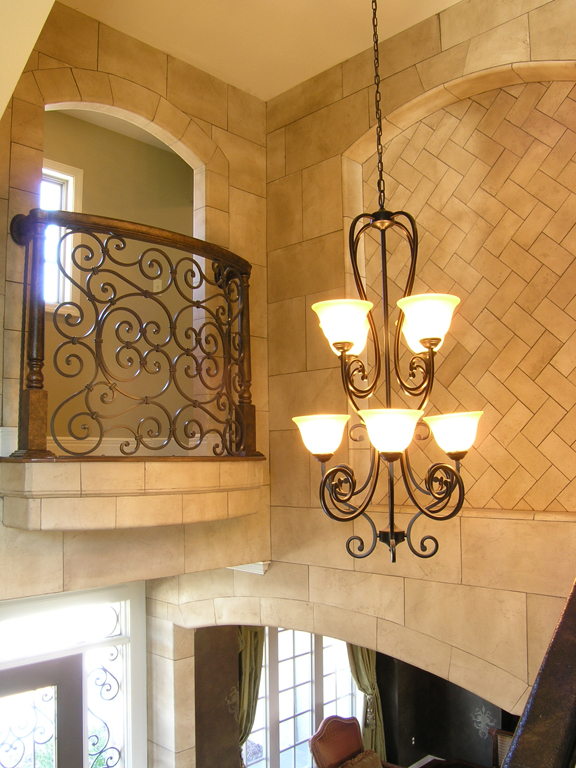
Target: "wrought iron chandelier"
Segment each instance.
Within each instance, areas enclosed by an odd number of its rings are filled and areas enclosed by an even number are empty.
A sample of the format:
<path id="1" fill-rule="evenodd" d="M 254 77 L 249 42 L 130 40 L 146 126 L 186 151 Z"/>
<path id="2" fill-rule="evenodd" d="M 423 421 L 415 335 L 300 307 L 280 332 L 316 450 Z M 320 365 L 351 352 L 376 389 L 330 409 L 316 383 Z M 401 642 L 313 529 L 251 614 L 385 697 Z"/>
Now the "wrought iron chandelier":
<path id="1" fill-rule="evenodd" d="M 460 512 L 466 492 L 460 472 L 460 462 L 473 444 L 481 411 L 424 417 L 434 382 L 435 355 L 442 344 L 459 298 L 445 294 L 412 295 L 418 252 L 417 223 L 408 212 L 386 210 L 382 138 L 382 122 L 378 46 L 377 0 L 372 0 L 376 129 L 378 211 L 374 213 L 361 213 L 351 224 L 349 235 L 350 257 L 359 300 L 324 301 L 311 306 L 319 318 L 321 327 L 333 350 L 339 356 L 342 381 L 349 404 L 361 421 L 350 428 L 351 440 L 364 440 L 356 431 L 365 427 L 370 443 L 370 464 L 366 479 L 359 483 L 351 466 L 343 463 L 326 470 L 326 464 L 340 445 L 350 414 L 325 414 L 294 417 L 306 446 L 321 463 L 320 502 L 323 510 L 334 521 L 351 522 L 362 518 L 370 526 L 371 538 L 367 543 L 358 533 L 350 536 L 345 544 L 348 552 L 353 558 L 365 558 L 373 552 L 378 541 L 388 544 L 392 562 L 396 562 L 396 546 L 405 540 L 412 553 L 421 558 L 431 558 L 439 549 L 438 540 L 432 535 L 424 535 L 416 545 L 413 539 L 413 525 L 422 517 L 437 521 L 451 519 Z M 372 311 L 373 304 L 368 301 L 358 262 L 360 246 L 366 233 L 372 233 L 379 241 L 382 277 L 383 356 Z M 386 235 L 393 231 L 409 245 L 409 265 L 404 297 L 397 302 L 399 309 L 392 348 L 391 339 L 392 329 L 389 313 Z M 455 464 L 434 463 L 429 466 L 422 481 L 418 481 L 411 465 L 408 449 L 418 427 L 418 439 L 426 439 L 431 432 L 439 445 Z M 404 532 L 395 526 L 394 475 L 398 464 L 408 497 L 417 509 Z M 367 511 L 373 501 L 383 467 L 388 486 L 388 528 L 379 532 Z M 392 357 L 395 376 L 402 392 L 421 401 L 416 409 L 392 408 Z M 381 386 L 384 391 L 385 408 L 362 409 L 359 402 L 372 396 Z M 411 353 L 407 376 L 401 374 L 401 340 L 402 334 Z M 374 352 L 374 365 L 371 371 L 362 356 L 369 335 Z"/>

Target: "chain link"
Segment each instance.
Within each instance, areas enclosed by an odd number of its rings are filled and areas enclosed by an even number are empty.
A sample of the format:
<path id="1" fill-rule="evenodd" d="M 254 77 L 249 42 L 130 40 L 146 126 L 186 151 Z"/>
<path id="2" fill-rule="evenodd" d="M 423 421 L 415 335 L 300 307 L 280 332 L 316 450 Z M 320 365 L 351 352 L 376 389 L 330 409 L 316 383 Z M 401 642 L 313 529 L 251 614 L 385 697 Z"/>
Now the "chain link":
<path id="1" fill-rule="evenodd" d="M 379 210 L 385 209 L 385 185 L 383 173 L 382 121 L 381 102 L 379 66 L 378 22 L 377 17 L 377 0 L 372 0 L 372 16 L 373 38 L 374 60 L 375 109 L 376 113 L 377 159 L 378 181 L 377 179 L 378 198 Z"/>

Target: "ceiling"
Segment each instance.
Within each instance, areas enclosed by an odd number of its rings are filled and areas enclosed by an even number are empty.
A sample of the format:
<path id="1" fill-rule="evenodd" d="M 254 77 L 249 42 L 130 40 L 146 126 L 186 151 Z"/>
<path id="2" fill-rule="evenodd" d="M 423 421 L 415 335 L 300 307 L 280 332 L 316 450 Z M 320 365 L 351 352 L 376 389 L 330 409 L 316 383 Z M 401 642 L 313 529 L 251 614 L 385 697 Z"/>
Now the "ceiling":
<path id="1" fill-rule="evenodd" d="M 369 48 L 372 44 L 371 0 L 63 0 L 66 4 L 112 27 L 149 44 L 264 100 L 268 100 L 311 77 Z M 379 0 L 379 36 L 381 41 L 454 4 L 457 0 Z"/>

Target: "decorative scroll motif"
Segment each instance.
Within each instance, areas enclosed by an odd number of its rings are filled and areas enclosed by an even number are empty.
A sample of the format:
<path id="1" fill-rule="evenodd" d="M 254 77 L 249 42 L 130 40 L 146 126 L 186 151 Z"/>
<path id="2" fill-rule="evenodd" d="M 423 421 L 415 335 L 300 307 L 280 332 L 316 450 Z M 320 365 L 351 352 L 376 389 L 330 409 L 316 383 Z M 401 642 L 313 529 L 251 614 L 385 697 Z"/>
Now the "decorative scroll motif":
<path id="1" fill-rule="evenodd" d="M 124 766 L 124 743 L 123 668 L 123 654 L 121 645 L 97 650 L 86 655 L 89 672 L 87 676 L 88 718 L 88 751 L 90 768 L 112 768 Z"/>
<path id="2" fill-rule="evenodd" d="M 485 739 L 488 737 L 490 728 L 497 727 L 497 723 L 491 712 L 483 706 L 481 709 L 477 708 L 472 716 L 474 726 L 479 732 L 479 737 Z"/>
<path id="3" fill-rule="evenodd" d="M 104 234 L 67 224 L 59 241 L 57 260 L 64 288 L 64 299 L 52 311 L 52 331 L 46 333 L 47 347 L 54 336 L 52 358 L 58 384 L 48 386 L 51 436 L 59 451 L 75 456 L 108 453 L 111 440 L 122 455 L 132 456 L 142 449 L 156 451 L 168 448 L 182 454 L 190 452 L 237 455 L 245 450 L 245 423 L 240 403 L 247 387 L 245 336 L 243 332 L 247 281 L 237 267 L 173 248 L 148 245 L 113 232 Z"/>
<path id="4" fill-rule="evenodd" d="M 55 687 L 48 687 L 4 697 L 0 701 L 0 768 L 54 768 L 56 764 L 55 747 Z"/>

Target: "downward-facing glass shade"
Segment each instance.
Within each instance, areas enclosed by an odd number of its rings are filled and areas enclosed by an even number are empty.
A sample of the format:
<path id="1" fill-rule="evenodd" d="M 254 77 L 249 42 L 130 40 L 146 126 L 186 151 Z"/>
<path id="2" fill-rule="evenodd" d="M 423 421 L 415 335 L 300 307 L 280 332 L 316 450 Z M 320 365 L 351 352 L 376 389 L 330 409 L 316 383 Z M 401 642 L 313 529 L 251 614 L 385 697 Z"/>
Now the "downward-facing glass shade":
<path id="1" fill-rule="evenodd" d="M 429 425 L 438 444 L 447 454 L 465 454 L 472 446 L 476 436 L 478 423 L 483 411 L 475 412 L 462 412 L 444 415 L 424 417 L 424 421 Z"/>
<path id="2" fill-rule="evenodd" d="M 407 448 L 412 439 L 417 422 L 423 414 L 423 410 L 401 409 L 372 409 L 368 410 L 360 410 L 359 414 L 365 422 L 371 443 L 380 453 L 391 454 L 400 454 Z"/>
<path id="3" fill-rule="evenodd" d="M 372 302 L 359 300 L 332 300 L 315 303 L 312 307 L 319 317 L 320 325 L 334 352 L 339 356 L 340 352 L 333 346 L 338 343 L 352 343 L 352 347 L 346 354 L 359 355 L 365 347 L 369 328 L 367 317 L 368 312 L 373 306 Z"/>
<path id="4" fill-rule="evenodd" d="M 398 300 L 397 304 L 404 313 L 405 317 L 403 327 L 403 331 L 407 344 L 413 352 L 420 353 L 425 349 L 420 342 L 424 339 L 429 339 L 433 338 L 442 340 L 434 349 L 439 349 L 449 328 L 454 310 L 460 301 L 458 297 L 446 294 L 434 294 L 430 293 L 411 296 Z"/>
<path id="5" fill-rule="evenodd" d="M 350 416 L 338 414 L 322 414 L 294 417 L 292 419 L 298 426 L 305 445 L 311 453 L 317 456 L 332 456 L 338 448 L 342 440 L 344 428 Z"/>

